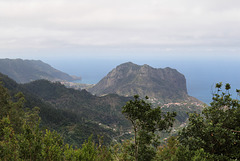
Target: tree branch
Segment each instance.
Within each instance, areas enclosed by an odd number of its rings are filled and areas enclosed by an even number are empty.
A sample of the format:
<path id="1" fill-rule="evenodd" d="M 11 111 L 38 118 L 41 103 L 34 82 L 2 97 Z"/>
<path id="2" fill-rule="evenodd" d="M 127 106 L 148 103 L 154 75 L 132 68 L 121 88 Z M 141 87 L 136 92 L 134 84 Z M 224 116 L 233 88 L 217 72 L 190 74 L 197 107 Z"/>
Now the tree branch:
<path id="1" fill-rule="evenodd" d="M 240 133 L 240 131 L 232 130 L 231 131 L 233 132 Z"/>

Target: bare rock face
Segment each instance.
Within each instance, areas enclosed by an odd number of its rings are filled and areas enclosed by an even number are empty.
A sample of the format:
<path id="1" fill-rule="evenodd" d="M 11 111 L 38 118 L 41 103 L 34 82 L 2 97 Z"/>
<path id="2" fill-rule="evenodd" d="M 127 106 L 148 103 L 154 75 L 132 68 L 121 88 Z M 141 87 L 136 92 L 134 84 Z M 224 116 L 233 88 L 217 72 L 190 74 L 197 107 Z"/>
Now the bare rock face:
<path id="1" fill-rule="evenodd" d="M 111 93 L 115 93 L 119 95 L 126 96 L 132 96 L 136 94 L 140 95 L 142 97 L 148 96 L 151 98 L 155 98 L 164 102 L 176 102 L 182 100 L 188 99 L 186 84 L 186 80 L 183 74 L 179 73 L 177 70 L 169 68 L 159 69 L 161 68 L 153 68 L 148 65 L 144 65 L 140 66 L 129 62 L 118 66 L 114 69 L 98 83 L 96 85 L 89 89 L 90 92 L 97 95 L 103 95 Z"/>

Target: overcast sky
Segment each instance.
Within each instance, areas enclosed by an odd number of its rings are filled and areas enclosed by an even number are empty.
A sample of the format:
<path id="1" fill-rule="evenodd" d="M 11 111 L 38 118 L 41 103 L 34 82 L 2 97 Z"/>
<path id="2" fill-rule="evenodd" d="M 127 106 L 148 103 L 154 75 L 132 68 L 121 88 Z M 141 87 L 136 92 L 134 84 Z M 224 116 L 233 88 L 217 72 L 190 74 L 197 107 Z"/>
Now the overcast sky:
<path id="1" fill-rule="evenodd" d="M 0 57 L 21 57 L 46 56 L 53 57 L 57 55 L 68 56 L 93 56 L 100 54 L 107 56 L 111 56 L 115 54 L 117 56 L 122 55 L 127 56 L 136 54 L 145 55 L 147 52 L 150 56 L 159 55 L 172 55 L 176 56 L 185 55 L 191 56 L 200 55 L 230 55 L 235 56 L 240 55 L 240 0 L 0 0 Z"/>

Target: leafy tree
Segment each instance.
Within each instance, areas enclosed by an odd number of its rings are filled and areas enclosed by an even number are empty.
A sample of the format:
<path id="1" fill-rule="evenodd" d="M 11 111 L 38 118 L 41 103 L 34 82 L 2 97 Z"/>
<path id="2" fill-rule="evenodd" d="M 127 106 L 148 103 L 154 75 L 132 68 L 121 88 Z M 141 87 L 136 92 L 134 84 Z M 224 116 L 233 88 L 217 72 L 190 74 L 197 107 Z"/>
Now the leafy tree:
<path id="1" fill-rule="evenodd" d="M 175 112 L 169 113 L 171 112 L 163 113 L 162 112 L 160 107 L 154 108 L 151 107 L 151 104 L 142 99 L 140 99 L 138 95 L 135 95 L 133 100 L 128 101 L 125 106 L 122 107 L 122 112 L 126 117 L 127 119 L 131 121 L 133 127 L 134 133 L 134 154 L 135 160 L 152 160 L 154 157 L 156 153 L 155 147 L 157 146 L 159 142 L 159 138 L 156 134 L 156 132 L 169 129 L 169 127 L 172 127 L 176 114 Z M 148 99 L 147 95 L 145 99 Z"/>
<path id="2" fill-rule="evenodd" d="M 15 135 L 12 127 L 10 123 L 9 117 L 5 117 L 0 120 L 0 130 L 1 128 L 0 135 L 1 135 L 0 140 L 0 160 L 17 160 L 19 158 L 19 154 L 18 149 L 19 147 L 17 139 Z"/>
<path id="3" fill-rule="evenodd" d="M 168 138 L 166 145 L 158 147 L 157 155 L 156 156 L 156 160 L 163 161 L 176 161 L 178 160 L 176 155 L 178 148 L 178 143 L 179 145 L 178 141 L 175 136 L 172 136 Z"/>
<path id="4" fill-rule="evenodd" d="M 23 119 L 25 115 L 24 110 L 23 112 L 23 107 L 25 100 L 22 93 L 19 93 L 15 95 L 13 99 L 11 97 L 6 88 L 4 88 L 0 83 L 0 119 L 4 118 L 5 117 L 9 117 L 10 121 L 11 119 L 12 127 L 16 133 L 20 132 L 21 128 L 20 127 L 24 124 Z M 16 101 L 13 101 L 14 100 Z"/>
<path id="5" fill-rule="evenodd" d="M 65 148 L 64 152 L 65 158 L 63 159 L 70 160 L 76 160 L 93 161 L 110 161 L 112 160 L 112 156 L 111 153 L 107 147 L 100 144 L 99 145 L 95 144 L 92 140 L 92 135 L 88 138 L 89 139 L 82 144 L 82 148 L 77 149 L 73 149 L 72 146 L 66 145 Z"/>
<path id="6" fill-rule="evenodd" d="M 116 144 L 113 146 L 112 147 L 112 153 L 114 160 L 123 161 L 127 161 L 136 159 L 134 157 L 134 148 L 132 142 L 132 140 L 126 140 L 121 143 Z"/>
<path id="7" fill-rule="evenodd" d="M 39 126 L 40 122 L 39 113 L 39 108 L 36 107 L 31 110 L 27 109 L 23 109 L 23 105 L 25 100 L 22 94 L 20 92 L 14 99 L 9 95 L 7 89 L 0 85 L 0 160 L 63 160 L 83 160 L 88 161 L 92 160 L 97 161 L 105 161 L 112 160 L 111 154 L 107 147 L 101 145 L 98 145 L 93 142 L 91 136 L 82 146 L 82 148 L 74 149 L 70 146 L 68 144 L 64 144 L 63 139 L 57 132 L 48 130 L 42 131 Z"/>
<path id="8" fill-rule="evenodd" d="M 216 86 L 217 92 L 213 96 L 213 101 L 210 106 L 204 109 L 201 114 L 193 113 L 195 114 L 190 114 L 189 121 L 189 125 L 182 130 L 179 135 L 179 140 L 181 144 L 185 149 L 189 149 L 189 154 L 194 158 L 200 158 L 208 160 L 240 160 L 240 105 L 238 100 L 231 98 L 231 94 L 229 93 L 230 87 L 229 83 L 225 85 L 225 91 L 222 90 L 222 83 L 217 83 Z M 236 91 L 239 92 L 239 90 Z"/>
<path id="9" fill-rule="evenodd" d="M 40 119 L 38 115 L 39 108 L 34 108 L 31 110 L 23 109 L 25 99 L 22 93 L 16 94 L 14 98 L 11 97 L 7 89 L 0 85 L 0 143 L 0 157 L 4 160 L 17 160 L 20 158 L 24 159 L 29 158 L 36 159 L 36 156 L 32 154 L 37 154 L 36 151 L 42 145 L 37 144 L 40 139 L 39 133 L 39 129 L 38 127 Z"/>

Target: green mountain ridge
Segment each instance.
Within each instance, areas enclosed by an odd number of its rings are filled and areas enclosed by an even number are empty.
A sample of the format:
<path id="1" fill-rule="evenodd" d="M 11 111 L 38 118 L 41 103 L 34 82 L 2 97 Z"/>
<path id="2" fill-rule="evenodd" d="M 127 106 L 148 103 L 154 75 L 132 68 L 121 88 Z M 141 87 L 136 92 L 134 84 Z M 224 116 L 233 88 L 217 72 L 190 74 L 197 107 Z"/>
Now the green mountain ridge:
<path id="1" fill-rule="evenodd" d="M 56 69 L 45 63 L 40 60 L 32 60 L 12 59 L 0 59 L 0 72 L 8 76 L 16 81 L 16 82 L 21 83 L 25 83 L 40 79 L 46 79 L 52 81 L 72 81 L 81 79 L 80 77 L 72 76 L 69 75 Z"/>
<path id="2" fill-rule="evenodd" d="M 92 133 L 94 140 L 98 141 L 97 135 L 101 135 L 105 137 L 105 142 L 109 143 L 113 140 L 119 141 L 125 138 L 129 138 L 129 134 L 131 127 L 129 122 L 122 113 L 121 107 L 125 105 L 125 103 L 131 99 L 131 97 L 121 96 L 115 92 L 104 93 L 104 95 L 100 96 L 93 95 L 85 90 L 77 90 L 65 87 L 61 82 L 51 82 L 48 80 L 37 80 L 23 84 L 18 84 L 7 76 L 0 73 L 0 81 L 2 81 L 5 87 L 9 89 L 12 95 L 22 91 L 26 98 L 26 107 L 31 108 L 36 106 L 40 107 L 40 116 L 42 120 L 42 127 L 45 127 L 56 130 L 64 137 L 66 142 L 75 145 L 81 145 Z M 129 88 L 135 85 L 130 83 L 139 83 L 139 89 L 144 89 L 141 93 L 143 97 L 147 94 L 150 98 L 149 100 L 153 105 L 153 107 L 160 106 L 162 107 L 163 112 L 172 111 L 176 111 L 177 115 L 174 129 L 185 126 L 188 116 L 186 112 L 191 113 L 195 111 L 200 112 L 204 106 L 196 99 L 188 96 L 185 84 L 186 81 L 183 75 L 178 73 L 176 70 L 170 68 L 166 68 L 156 75 L 159 69 L 155 69 L 147 65 L 139 66 L 132 63 L 127 63 L 116 68 L 120 70 L 120 74 L 113 74 L 113 78 L 117 75 L 122 82 L 118 84 L 119 90 L 122 84 L 126 83 L 126 87 Z M 170 90 L 170 92 L 166 99 L 161 98 L 155 99 L 156 93 L 152 92 L 151 91 L 158 82 L 158 77 L 162 76 L 162 82 L 173 82 L 175 87 L 180 86 L 178 90 L 176 88 L 175 92 L 181 94 L 181 98 L 176 95 L 172 96 L 173 91 Z M 163 89 L 160 92 L 168 90 L 172 85 L 165 85 Z M 177 82 L 178 79 L 174 78 L 176 72 L 179 76 L 181 81 Z M 139 94 L 137 89 L 133 94 Z M 170 77 L 171 81 L 168 81 L 168 77 Z M 129 71 L 129 64 L 131 68 Z"/>
<path id="3" fill-rule="evenodd" d="M 121 108 L 130 98 L 123 97 L 116 95 L 107 95 L 103 97 L 98 97 L 91 94 L 85 90 L 80 90 L 82 91 L 71 89 L 72 88 L 67 88 L 63 85 L 59 83 L 53 83 L 46 80 L 39 80 L 32 82 L 22 85 L 27 89 L 33 94 L 38 96 L 46 102 L 49 103 L 57 109 L 61 109 L 66 110 L 73 112 L 79 116 L 79 117 L 87 119 L 95 122 L 102 123 L 108 125 L 112 127 L 117 126 L 122 126 L 120 125 L 126 123 L 125 117 L 121 115 Z"/>
<path id="4" fill-rule="evenodd" d="M 58 131 L 64 138 L 66 142 L 77 146 L 82 144 L 92 133 L 94 140 L 98 141 L 98 135 L 104 136 L 104 143 L 110 143 L 114 137 L 120 135 L 119 131 L 117 131 L 118 125 L 122 127 L 122 130 L 126 130 L 130 125 L 121 113 L 121 107 L 130 98 L 120 97 L 116 95 L 112 95 L 106 96 L 102 98 L 92 95 L 84 90 L 80 91 L 72 89 L 69 89 L 59 83 L 53 83 L 49 81 L 45 80 L 40 80 L 32 82 L 28 84 L 18 84 L 7 76 L 0 73 L 0 81 L 10 92 L 12 96 L 21 91 L 25 96 L 26 102 L 25 107 L 30 109 L 36 106 L 40 108 L 40 115 L 42 122 L 41 126 L 50 129 Z M 113 128 L 117 128 L 114 132 Z"/>

